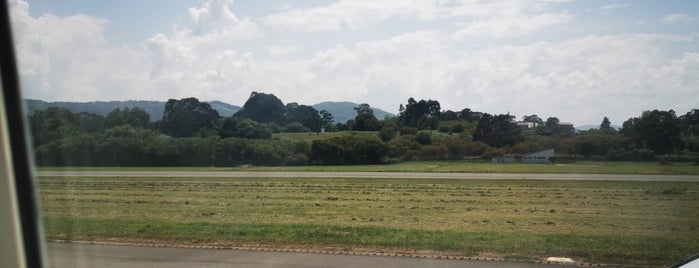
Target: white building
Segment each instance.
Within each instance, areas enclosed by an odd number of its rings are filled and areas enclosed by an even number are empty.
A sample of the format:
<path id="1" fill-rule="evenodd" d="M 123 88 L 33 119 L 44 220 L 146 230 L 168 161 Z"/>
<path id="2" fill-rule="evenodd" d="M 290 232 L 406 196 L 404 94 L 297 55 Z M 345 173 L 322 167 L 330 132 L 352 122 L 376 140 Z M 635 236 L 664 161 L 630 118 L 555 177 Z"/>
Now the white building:
<path id="1" fill-rule="evenodd" d="M 545 150 L 528 154 L 523 155 L 522 158 L 522 162 L 525 163 L 551 163 L 551 162 L 554 157 L 554 153 L 555 155 L 554 149 L 547 149 L 549 150 Z"/>

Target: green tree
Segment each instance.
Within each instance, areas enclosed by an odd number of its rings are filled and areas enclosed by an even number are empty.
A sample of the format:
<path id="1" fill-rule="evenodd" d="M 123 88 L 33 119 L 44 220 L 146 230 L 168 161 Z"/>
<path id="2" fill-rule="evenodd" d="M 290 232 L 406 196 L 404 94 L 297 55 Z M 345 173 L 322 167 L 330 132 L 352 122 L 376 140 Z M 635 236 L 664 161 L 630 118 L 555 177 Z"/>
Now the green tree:
<path id="1" fill-rule="evenodd" d="M 328 132 L 328 129 L 332 124 L 334 120 L 333 115 L 329 112 L 326 110 L 321 110 L 319 113 L 321 117 L 322 127 L 324 127 Z"/>
<path id="2" fill-rule="evenodd" d="M 535 114 L 531 115 L 524 115 L 522 121 L 525 122 L 531 122 L 536 124 L 536 126 L 540 126 L 545 124 L 544 123 L 542 119 Z"/>
<path id="3" fill-rule="evenodd" d="M 363 103 L 358 106 L 354 108 L 358 115 L 362 114 L 367 113 L 371 115 L 374 115 L 374 112 L 370 105 L 366 103 Z"/>
<path id="4" fill-rule="evenodd" d="M 273 122 L 282 125 L 286 125 L 285 112 L 286 108 L 280 99 L 278 99 L 275 95 L 255 92 L 252 92 L 250 96 L 241 109 L 235 115 L 251 119 L 255 121 L 264 123 Z"/>
<path id="5" fill-rule="evenodd" d="M 298 122 L 305 127 L 315 132 L 319 132 L 323 124 L 323 121 L 320 115 L 316 109 L 310 106 L 304 105 L 299 105 L 296 103 L 290 103 L 286 105 L 286 111 L 285 115 L 286 119 L 286 122 Z"/>
<path id="6" fill-rule="evenodd" d="M 409 98 L 407 104 L 401 112 L 400 112 L 398 121 L 400 126 L 414 127 L 421 129 L 435 129 L 439 123 L 440 109 L 440 105 L 438 101 L 434 100 L 426 100 L 415 101 L 413 98 Z"/>
<path id="7" fill-rule="evenodd" d="M 521 129 L 517 127 L 514 121 L 514 116 L 502 114 L 494 116 L 486 113 L 480 119 L 476 128 L 473 138 L 476 141 L 481 141 L 491 146 L 497 147 L 512 146 L 522 140 Z"/>
<path id="8" fill-rule="evenodd" d="M 463 108 L 459 113 L 459 118 L 466 121 L 471 122 L 478 122 L 483 115 L 483 113 L 479 112 L 472 111 L 472 110 L 468 108 Z"/>
<path id="9" fill-rule="evenodd" d="M 78 122 L 74 114 L 65 108 L 54 107 L 50 107 L 44 110 L 39 110 L 29 117 L 29 125 L 31 130 L 32 142 L 35 148 L 53 141 L 81 132 Z"/>
<path id="10" fill-rule="evenodd" d="M 100 115 L 86 112 L 81 112 L 74 114 L 76 120 L 79 126 L 82 130 L 87 132 L 94 133 L 101 131 L 104 125 L 105 117 Z"/>
<path id="11" fill-rule="evenodd" d="M 645 147 L 653 151 L 657 154 L 665 154 L 672 153 L 673 151 L 682 147 L 682 143 L 680 127 L 677 123 L 677 118 L 673 110 L 665 111 L 654 110 L 652 111 L 644 111 L 641 117 L 637 118 L 631 118 L 624 122 L 621 132 L 628 137 L 635 141 L 638 146 Z"/>
<path id="12" fill-rule="evenodd" d="M 605 116 L 603 119 L 602 123 L 600 125 L 600 130 L 612 130 L 611 123 L 609 119 Z"/>
<path id="13" fill-rule="evenodd" d="M 678 125 L 680 128 L 680 130 L 685 137 L 692 137 L 699 136 L 699 109 L 693 109 L 684 115 L 678 117 Z"/>
<path id="14" fill-rule="evenodd" d="M 371 113 L 359 113 L 355 118 L 352 126 L 352 130 L 359 131 L 377 131 L 381 129 L 381 122 Z"/>
<path id="15" fill-rule="evenodd" d="M 104 128 L 107 129 L 118 126 L 127 125 L 137 128 L 147 128 L 150 122 L 150 115 L 146 112 L 138 107 L 130 108 L 127 107 L 123 109 L 117 108 L 111 111 L 106 117 L 104 121 Z"/>
<path id="16" fill-rule="evenodd" d="M 175 137 L 190 137 L 200 133 L 205 130 L 211 130 L 216 128 L 216 123 L 220 118 L 218 112 L 212 108 L 208 103 L 199 102 L 197 98 L 187 98 L 179 100 L 171 99 L 166 102 L 164 114 L 160 123 L 160 129 L 162 133 Z"/>
<path id="17" fill-rule="evenodd" d="M 233 137 L 245 138 L 250 139 L 269 139 L 272 135 L 272 131 L 267 125 L 256 122 L 249 119 L 233 116 L 231 116 L 224 119 L 222 123 L 219 131 L 219 135 L 224 138 Z"/>

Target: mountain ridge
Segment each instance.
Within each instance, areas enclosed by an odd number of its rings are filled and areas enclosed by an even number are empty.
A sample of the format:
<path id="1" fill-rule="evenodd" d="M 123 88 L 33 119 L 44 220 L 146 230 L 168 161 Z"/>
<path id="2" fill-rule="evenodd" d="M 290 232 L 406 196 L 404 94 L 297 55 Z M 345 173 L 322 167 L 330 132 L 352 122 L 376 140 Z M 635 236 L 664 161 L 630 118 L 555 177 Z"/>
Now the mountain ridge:
<path id="1" fill-rule="evenodd" d="M 150 121 L 156 121 L 161 119 L 164 113 L 166 102 L 162 101 L 135 100 L 119 101 L 101 101 L 79 102 L 59 101 L 51 102 L 34 99 L 24 99 L 26 113 L 30 115 L 36 111 L 45 109 L 51 107 L 60 107 L 65 108 L 74 113 L 85 112 L 106 116 L 108 113 L 117 108 L 132 108 L 137 107 L 147 112 L 150 116 Z M 359 104 L 346 101 L 340 102 L 325 101 L 310 106 L 318 110 L 326 110 L 332 114 L 335 122 L 339 122 L 343 123 L 350 119 L 354 119 L 356 115 L 355 107 L 359 106 Z M 215 100 L 213 101 L 205 101 L 223 117 L 229 117 L 242 108 L 239 106 L 220 101 Z M 386 116 L 395 116 L 395 115 L 380 109 L 372 107 L 375 115 L 378 119 L 382 119 Z"/>
<path id="2" fill-rule="evenodd" d="M 324 110 L 330 112 L 333 116 L 334 122 L 338 123 L 345 123 L 347 120 L 355 118 L 357 114 L 354 108 L 359 106 L 360 104 L 355 103 L 347 101 L 342 101 L 338 102 L 334 101 L 325 101 L 312 105 L 312 107 L 319 111 Z M 380 120 L 382 120 L 387 116 L 392 117 L 396 116 L 396 115 L 375 107 L 370 107 L 374 112 L 375 117 Z"/>

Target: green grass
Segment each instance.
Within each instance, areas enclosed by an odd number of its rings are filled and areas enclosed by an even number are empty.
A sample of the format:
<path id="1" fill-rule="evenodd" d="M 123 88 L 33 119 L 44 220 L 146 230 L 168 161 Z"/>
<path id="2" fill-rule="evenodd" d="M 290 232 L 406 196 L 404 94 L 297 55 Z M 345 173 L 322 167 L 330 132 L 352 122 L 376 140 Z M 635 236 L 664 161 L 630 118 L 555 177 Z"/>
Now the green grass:
<path id="1" fill-rule="evenodd" d="M 336 171 L 355 172 L 359 171 L 376 172 L 455 172 L 478 173 L 565 173 L 588 174 L 642 174 L 669 175 L 680 174 L 699 175 L 699 166 L 691 163 L 674 163 L 670 165 L 661 165 L 656 162 L 617 162 L 583 161 L 565 164 L 527 164 L 519 163 L 501 164 L 477 162 L 455 161 L 413 161 L 396 164 L 384 165 L 323 166 L 251 166 L 229 167 L 40 167 L 39 171 L 82 170 L 90 171 L 127 170 L 197 171 Z"/>
<path id="2" fill-rule="evenodd" d="M 262 245 L 304 247 L 333 247 L 341 249 L 365 249 L 375 251 L 438 251 L 450 254 L 539 258 L 551 256 L 566 256 L 590 262 L 653 265 L 668 265 L 698 251 L 699 187 L 696 183 L 672 182 L 565 181 L 414 180 L 386 179 L 244 178 L 83 178 L 43 177 L 39 181 L 46 237 L 52 239 L 140 241 L 159 241 L 167 243 L 234 245 Z"/>

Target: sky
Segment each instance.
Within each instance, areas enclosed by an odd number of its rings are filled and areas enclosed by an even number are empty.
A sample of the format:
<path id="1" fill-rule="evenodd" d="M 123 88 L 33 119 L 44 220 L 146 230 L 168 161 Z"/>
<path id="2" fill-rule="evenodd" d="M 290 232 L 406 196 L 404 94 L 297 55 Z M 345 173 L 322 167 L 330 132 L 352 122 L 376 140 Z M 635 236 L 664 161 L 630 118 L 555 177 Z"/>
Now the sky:
<path id="1" fill-rule="evenodd" d="M 464 108 L 494 114 L 508 113 L 517 117 L 535 114 L 544 119 L 552 117 L 577 125 L 600 124 L 606 115 L 615 126 L 647 109 L 675 110 L 679 116 L 699 106 L 699 5 L 695 1 L 515 0 L 492 1 L 478 0 L 300 0 L 233 1 L 107 0 L 9 0 L 24 98 L 51 101 L 167 100 L 173 98 L 195 97 L 203 101 L 218 100 L 237 105 L 243 105 L 252 91 L 274 94 L 286 103 L 314 104 L 325 101 L 347 101 L 363 103 L 394 113 L 410 98 L 439 100 L 442 110 L 460 111 Z"/>

